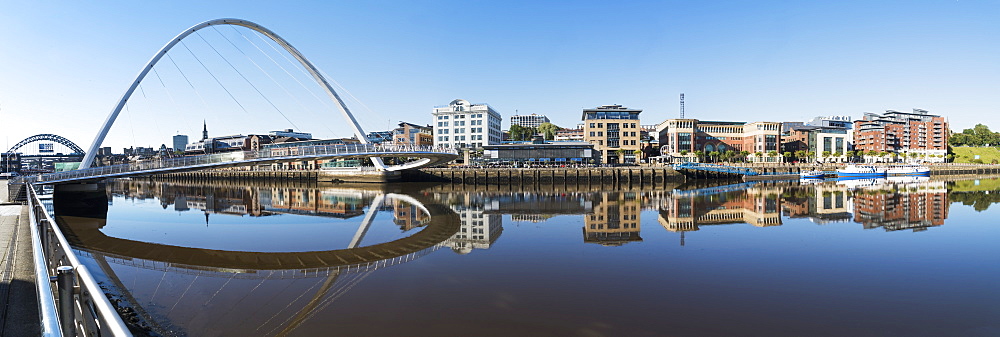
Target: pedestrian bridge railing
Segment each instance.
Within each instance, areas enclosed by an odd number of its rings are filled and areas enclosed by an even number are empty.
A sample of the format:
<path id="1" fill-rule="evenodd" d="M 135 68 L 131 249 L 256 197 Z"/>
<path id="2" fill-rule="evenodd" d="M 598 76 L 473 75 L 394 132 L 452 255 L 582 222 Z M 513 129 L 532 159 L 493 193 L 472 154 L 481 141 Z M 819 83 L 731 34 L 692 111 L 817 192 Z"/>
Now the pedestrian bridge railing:
<path id="1" fill-rule="evenodd" d="M 347 144 L 345 145 L 321 145 L 269 148 L 256 151 L 237 151 L 213 154 L 141 161 L 123 164 L 96 167 L 31 176 L 23 176 L 11 181 L 12 184 L 25 183 L 49 183 L 115 176 L 125 176 L 131 173 L 155 173 L 177 171 L 183 169 L 198 169 L 231 165 L 237 166 L 273 162 L 304 160 L 324 158 L 360 156 L 385 156 L 390 157 L 396 154 L 400 156 L 417 156 L 421 154 L 447 155 L 458 156 L 457 149 L 422 146 L 365 144 Z"/>
<path id="2" fill-rule="evenodd" d="M 33 185 L 25 184 L 28 196 L 27 200 L 31 233 L 38 301 L 42 336 L 133 336 L 86 266 L 82 265 L 73 252 L 62 232 L 38 197 Z"/>

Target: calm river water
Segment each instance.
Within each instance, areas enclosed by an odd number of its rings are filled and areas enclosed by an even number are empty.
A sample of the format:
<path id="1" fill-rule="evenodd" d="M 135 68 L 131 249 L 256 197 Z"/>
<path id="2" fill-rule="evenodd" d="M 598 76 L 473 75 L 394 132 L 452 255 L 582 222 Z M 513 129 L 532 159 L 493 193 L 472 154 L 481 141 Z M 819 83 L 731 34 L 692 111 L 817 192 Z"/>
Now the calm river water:
<path id="1" fill-rule="evenodd" d="M 1000 179 L 947 181 L 921 179 L 831 181 L 815 183 L 705 183 L 695 186 L 540 186 L 524 188 L 441 185 L 228 185 L 224 182 L 199 184 L 121 180 L 107 183 L 109 207 L 106 217 L 55 215 L 74 246 L 128 320 L 155 336 L 916 336 L 1000 336 L 1000 206 Z"/>

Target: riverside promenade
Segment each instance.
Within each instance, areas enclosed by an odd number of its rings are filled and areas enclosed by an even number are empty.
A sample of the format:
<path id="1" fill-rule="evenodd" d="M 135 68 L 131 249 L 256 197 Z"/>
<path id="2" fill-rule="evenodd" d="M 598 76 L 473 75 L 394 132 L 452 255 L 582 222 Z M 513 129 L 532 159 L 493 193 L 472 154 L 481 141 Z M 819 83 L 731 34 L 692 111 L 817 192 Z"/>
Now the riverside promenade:
<path id="1" fill-rule="evenodd" d="M 34 268 L 27 206 L 8 202 L 7 180 L 0 180 L 0 258 L 0 326 L 0 336 L 36 336 L 40 334 L 40 326 L 34 274 Z"/>

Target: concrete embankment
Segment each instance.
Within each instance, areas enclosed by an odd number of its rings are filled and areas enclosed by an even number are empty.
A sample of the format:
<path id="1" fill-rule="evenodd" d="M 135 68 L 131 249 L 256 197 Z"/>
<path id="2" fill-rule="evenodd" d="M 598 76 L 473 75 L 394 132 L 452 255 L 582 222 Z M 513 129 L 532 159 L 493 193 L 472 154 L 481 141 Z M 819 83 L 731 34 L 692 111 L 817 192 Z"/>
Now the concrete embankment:
<path id="1" fill-rule="evenodd" d="M 217 180 L 254 181 L 308 182 L 385 182 L 398 181 L 400 177 L 400 172 L 359 171 L 355 170 L 306 170 L 284 171 L 253 171 L 231 170 L 211 170 L 209 171 L 200 171 L 173 173 L 155 175 L 155 177 L 182 181 Z"/>
<path id="2" fill-rule="evenodd" d="M 226 170 L 188 172 L 154 175 L 156 179 L 166 179 L 177 181 L 227 180 L 236 181 L 313 182 L 446 182 L 472 184 L 520 184 L 562 182 L 579 183 L 607 183 L 644 184 L 685 181 L 684 176 L 668 167 L 616 167 L 614 168 L 515 168 L 435 168 L 397 172 L 380 173 L 372 171 L 361 171 L 357 174 L 341 171 L 308 170 L 300 171 L 248 171 Z"/>
<path id="3" fill-rule="evenodd" d="M 743 176 L 743 180 L 763 180 L 798 179 L 798 175 L 802 172 L 815 170 L 829 172 L 833 172 L 845 166 L 844 164 L 763 164 L 754 165 L 733 165 L 737 167 L 750 168 L 762 174 L 757 176 Z M 948 163 L 946 164 L 936 164 L 928 165 L 932 175 L 993 175 L 1000 174 L 1000 165 L 982 164 L 958 164 Z M 715 172 L 692 170 L 686 170 L 683 174 L 689 179 L 740 179 L 740 175 Z M 878 165 L 888 165 L 886 164 L 874 164 Z"/>
<path id="4" fill-rule="evenodd" d="M 154 177 L 182 181 L 226 180 L 233 181 L 300 182 L 443 182 L 467 184 L 523 184 L 544 183 L 590 183 L 645 184 L 707 179 L 735 179 L 756 180 L 797 179 L 800 172 L 814 170 L 832 172 L 844 165 L 825 164 L 821 165 L 811 164 L 769 164 L 765 165 L 740 165 L 763 174 L 759 176 L 749 176 L 697 170 L 676 171 L 669 166 L 646 167 L 572 168 L 435 168 L 398 172 L 305 170 L 299 171 L 249 171 L 227 170 L 203 171 L 162 174 Z M 932 175 L 987 175 L 1000 174 L 1000 165 L 950 164 L 929 165 Z"/>
<path id="5" fill-rule="evenodd" d="M 939 164 L 929 166 L 931 170 L 931 175 L 993 175 L 1000 174 L 1000 165 L 982 164 Z"/>
<path id="6" fill-rule="evenodd" d="M 440 168 L 435 168 L 404 172 L 402 181 L 413 182 L 446 182 L 466 184 L 496 184 L 500 185 L 513 184 L 519 185 L 541 183 L 545 184 L 552 183 L 597 184 L 601 183 L 624 184 L 661 184 L 667 182 L 681 182 L 685 180 L 684 176 L 669 167 L 614 167 L 612 168 Z"/>

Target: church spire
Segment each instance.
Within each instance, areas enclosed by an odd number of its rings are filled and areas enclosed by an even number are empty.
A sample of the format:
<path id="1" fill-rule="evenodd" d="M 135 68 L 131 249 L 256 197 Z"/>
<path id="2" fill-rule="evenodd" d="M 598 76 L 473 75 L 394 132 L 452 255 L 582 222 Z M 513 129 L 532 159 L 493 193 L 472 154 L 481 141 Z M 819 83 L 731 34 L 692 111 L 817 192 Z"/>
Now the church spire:
<path id="1" fill-rule="evenodd" d="M 202 140 L 204 140 L 208 139 L 207 121 L 203 120 L 203 136 Z"/>

